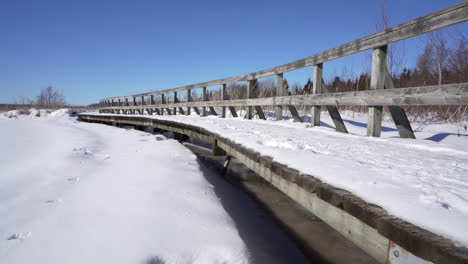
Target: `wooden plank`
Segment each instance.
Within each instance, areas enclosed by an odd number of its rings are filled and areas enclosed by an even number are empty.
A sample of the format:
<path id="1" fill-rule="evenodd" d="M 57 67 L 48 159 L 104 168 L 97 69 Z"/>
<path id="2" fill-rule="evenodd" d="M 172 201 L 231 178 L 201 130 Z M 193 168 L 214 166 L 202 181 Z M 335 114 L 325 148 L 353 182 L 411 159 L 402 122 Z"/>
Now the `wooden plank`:
<path id="1" fill-rule="evenodd" d="M 214 108 L 215 107 L 209 106 L 210 111 L 210 115 L 212 115 L 217 116 L 217 114 Z"/>
<path id="2" fill-rule="evenodd" d="M 258 114 L 260 119 L 266 120 L 265 114 L 264 113 L 261 107 L 262 106 L 255 106 L 256 113 Z"/>
<path id="3" fill-rule="evenodd" d="M 326 93 L 315 95 L 302 95 L 264 98 L 244 99 L 239 99 L 222 101 L 198 102 L 183 102 L 175 104 L 169 104 L 166 106 L 188 107 L 208 105 L 213 107 L 228 106 L 235 106 L 240 107 L 260 105 L 262 106 L 287 105 L 339 105 L 362 106 L 370 106 L 375 105 L 390 106 L 394 105 L 398 106 L 419 105 L 468 105 L 468 83 L 462 83 L 458 84 L 451 84 L 428 86 L 418 87 L 360 91 L 333 93 Z M 149 106 L 124 106 L 125 109 L 142 108 L 151 107 Z M 105 107 L 104 109 L 112 109 L 115 107 Z"/>
<path id="4" fill-rule="evenodd" d="M 221 87 L 221 100 L 223 100 L 223 101 L 227 99 L 226 88 L 227 88 L 227 84 L 222 84 Z M 225 118 L 226 116 L 226 106 L 222 106 L 221 109 L 221 118 Z"/>
<path id="5" fill-rule="evenodd" d="M 401 106 L 389 106 L 389 108 L 391 115 L 396 127 L 397 127 L 400 137 L 401 138 L 410 138 L 414 139 L 416 138 L 413 130 L 410 123 L 405 111 Z M 395 89 L 394 84 L 390 73 L 387 66 L 385 64 L 385 89 Z"/>
<path id="6" fill-rule="evenodd" d="M 321 94 L 323 89 L 322 90 L 323 81 L 322 77 L 323 73 L 323 65 L 324 64 L 320 63 L 314 66 L 313 77 L 313 94 Z M 312 106 L 311 119 L 311 125 L 314 126 L 320 126 L 320 120 L 321 106 L 319 105 L 314 105 Z"/>
<path id="7" fill-rule="evenodd" d="M 347 129 L 344 123 L 338 110 L 337 106 L 331 105 L 327 105 L 326 107 L 334 123 L 337 132 L 348 133 Z M 322 88 L 324 93 L 328 93 L 329 91 L 326 85 L 324 80 L 322 78 Z"/>
<path id="8" fill-rule="evenodd" d="M 464 1 L 446 8 L 395 26 L 325 51 L 282 65 L 256 72 L 232 77 L 178 87 L 176 88 L 133 95 L 132 96 L 146 96 L 160 94 L 163 92 L 171 92 L 224 84 L 261 78 L 310 66 L 371 49 L 373 49 L 395 42 L 449 26 L 468 21 L 468 1 Z M 102 100 L 130 97 L 130 96 L 118 96 L 116 97 L 110 97 Z"/>
<path id="9" fill-rule="evenodd" d="M 234 117 L 238 117 L 236 110 L 234 106 L 228 106 L 228 107 L 230 111 L 232 116 Z"/>
<path id="10" fill-rule="evenodd" d="M 275 96 L 281 96 L 285 95 L 283 93 L 284 86 L 283 88 L 284 77 L 283 79 L 283 73 L 280 73 L 275 76 L 277 76 L 276 85 Z M 283 106 L 281 105 L 277 105 L 275 109 L 275 119 L 278 120 L 282 120 L 283 114 Z"/>
<path id="11" fill-rule="evenodd" d="M 207 101 L 207 87 L 203 87 L 202 92 L 202 101 Z M 204 106 L 202 106 L 202 116 L 207 116 L 206 109 L 206 107 Z"/>
<path id="12" fill-rule="evenodd" d="M 174 92 L 174 103 L 178 103 L 179 102 L 178 97 L 178 93 L 176 92 L 178 91 Z M 175 116 L 177 113 L 177 107 L 174 106 L 173 111 Z"/>
<path id="13" fill-rule="evenodd" d="M 288 109 L 290 112 L 294 120 L 294 121 L 299 122 L 303 123 L 302 122 L 302 120 L 295 106 L 291 105 L 287 105 Z"/>
<path id="14" fill-rule="evenodd" d="M 253 79 L 255 80 L 248 80 L 247 87 L 247 99 L 251 99 L 254 98 L 253 93 L 253 91 L 255 87 L 257 84 L 257 80 Z M 251 106 L 247 106 L 247 111 L 245 116 L 243 117 L 247 119 L 252 119 L 253 117 L 253 107 Z"/>
<path id="15" fill-rule="evenodd" d="M 385 71 L 387 60 L 387 46 L 382 46 L 382 47 L 374 49 L 372 57 L 372 64 L 371 77 L 370 90 L 383 90 L 384 88 L 386 76 Z M 367 136 L 380 137 L 381 131 L 382 118 L 382 114 L 383 106 L 369 106 L 368 117 Z"/>
<path id="16" fill-rule="evenodd" d="M 187 102 L 191 102 L 192 100 L 192 96 L 191 89 L 188 89 L 187 92 Z M 190 110 L 190 106 L 187 107 L 186 115 L 190 115 L 191 114 Z"/>
<path id="17" fill-rule="evenodd" d="M 198 106 L 194 106 L 193 108 L 196 114 L 199 115 L 201 114 L 198 108 Z"/>

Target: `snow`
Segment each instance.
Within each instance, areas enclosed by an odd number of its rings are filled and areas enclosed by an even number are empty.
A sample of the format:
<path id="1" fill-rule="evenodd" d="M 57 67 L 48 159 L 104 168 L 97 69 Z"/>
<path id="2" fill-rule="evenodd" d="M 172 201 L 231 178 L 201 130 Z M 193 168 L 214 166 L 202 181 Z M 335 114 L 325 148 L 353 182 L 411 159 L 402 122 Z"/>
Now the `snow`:
<path id="1" fill-rule="evenodd" d="M 348 190 L 371 203 L 381 206 L 394 215 L 435 233 L 453 240 L 457 245 L 468 246 L 468 160 L 468 133 L 462 125 L 443 123 L 424 125 L 413 123 L 413 126 L 421 127 L 421 131 L 416 132 L 416 140 L 399 138 L 395 127 L 388 118 L 383 123 L 382 138 L 365 137 L 367 116 L 346 111 L 341 114 L 351 134 L 335 133 L 330 117 L 322 112 L 323 122 L 321 127 L 312 127 L 305 123 L 297 123 L 290 120 L 276 121 L 266 120 L 245 120 L 241 118 L 228 118 L 189 116 L 153 116 L 151 118 L 177 121 L 202 127 L 261 153 L 302 172 L 312 175 L 336 187 Z"/>
<path id="2" fill-rule="evenodd" d="M 176 141 L 165 137 L 131 129 L 121 129 L 103 125 L 78 122 L 69 116 L 69 110 L 59 110 L 46 115 L 44 111 L 34 110 L 23 113 L 12 111 L 0 117 L 0 165 L 1 169 L 0 188 L 0 263 L 249 263 L 250 253 L 240 235 L 235 224 L 223 207 L 211 184 L 204 177 L 195 156 L 191 152 Z M 41 117 L 37 119 L 37 114 L 42 112 Z"/>

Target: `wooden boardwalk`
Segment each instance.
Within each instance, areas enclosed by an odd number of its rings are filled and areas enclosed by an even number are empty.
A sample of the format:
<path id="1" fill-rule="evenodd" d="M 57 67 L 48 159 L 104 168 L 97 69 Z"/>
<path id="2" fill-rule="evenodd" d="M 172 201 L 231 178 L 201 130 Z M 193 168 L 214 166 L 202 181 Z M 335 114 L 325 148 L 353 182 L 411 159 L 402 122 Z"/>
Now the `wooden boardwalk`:
<path id="1" fill-rule="evenodd" d="M 262 119 L 266 118 L 262 107 L 269 106 L 276 108 L 275 120 L 282 120 L 282 109 L 287 107 L 295 120 L 301 121 L 295 106 L 302 105 L 311 106 L 312 126 L 320 126 L 320 107 L 325 106 L 333 120 L 337 131 L 347 133 L 347 129 L 338 110 L 339 106 L 345 105 L 364 106 L 368 107 L 368 117 L 367 135 L 377 137 L 381 134 L 383 108 L 387 106 L 401 138 L 416 138 L 403 106 L 426 105 L 468 105 L 468 83 L 453 84 L 419 87 L 395 88 L 387 66 L 387 48 L 389 44 L 463 22 L 468 21 L 468 0 L 328 50 L 279 66 L 252 73 L 152 92 L 105 98 L 99 102 L 99 114 L 80 114 L 80 120 L 90 122 L 99 122 L 114 125 L 131 125 L 139 127 L 150 127 L 161 130 L 173 132 L 180 137 L 190 137 L 210 143 L 215 154 L 235 157 L 255 172 L 357 245 L 381 263 L 396 263 L 395 255 L 407 256 L 421 262 L 430 261 L 436 263 L 468 263 L 468 249 L 456 246 L 450 241 L 388 214 L 384 209 L 368 203 L 352 194 L 324 183 L 310 175 L 304 175 L 290 168 L 231 141 L 230 139 L 198 127 L 170 121 L 153 119 L 144 115 L 174 115 L 178 114 L 189 115 L 192 111 L 203 116 L 210 114 L 225 118 L 228 110 L 236 118 L 239 108 L 246 109 L 245 118 L 251 119 L 256 115 Z M 322 77 L 324 63 L 338 58 L 372 49 L 372 66 L 370 88 L 365 91 L 330 93 Z M 313 90 L 311 94 L 287 96 L 284 91 L 284 73 L 307 67 L 313 67 Z M 276 75 L 277 83 L 275 96 L 266 98 L 255 98 L 254 91 L 258 85 L 258 79 Z M 233 100 L 226 97 L 227 84 L 247 81 L 247 98 Z M 221 100 L 209 101 L 207 95 L 207 87 L 220 85 Z M 202 89 L 202 101 L 193 101 L 192 92 L 196 89 Z"/>

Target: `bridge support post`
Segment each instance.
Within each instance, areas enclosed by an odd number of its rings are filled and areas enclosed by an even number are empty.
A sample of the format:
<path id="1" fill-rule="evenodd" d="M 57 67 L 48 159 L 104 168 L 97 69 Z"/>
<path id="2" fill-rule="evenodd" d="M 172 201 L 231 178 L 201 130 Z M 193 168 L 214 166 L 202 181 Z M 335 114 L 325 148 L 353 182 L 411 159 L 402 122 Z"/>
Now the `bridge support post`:
<path id="1" fill-rule="evenodd" d="M 174 103 L 178 103 L 177 91 L 175 91 L 173 97 L 174 95 Z M 173 111 L 175 116 L 177 113 L 177 107 L 174 107 Z"/>
<path id="2" fill-rule="evenodd" d="M 388 106 L 389 110 L 396 127 L 397 127 L 399 134 L 401 138 L 410 138 L 414 139 L 416 138 L 413 130 L 406 114 L 405 110 L 400 106 Z M 385 89 L 391 89 L 395 88 L 394 85 L 392 78 L 387 66 L 385 64 Z"/>
<path id="3" fill-rule="evenodd" d="M 226 100 L 226 84 L 222 84 L 221 87 L 221 100 Z M 226 106 L 222 106 L 221 109 L 221 118 L 225 118 L 226 116 Z"/>
<path id="4" fill-rule="evenodd" d="M 277 76 L 276 87 L 275 96 L 283 96 L 283 92 L 284 88 L 283 83 L 284 81 L 283 77 L 283 73 L 282 73 L 275 75 Z M 283 112 L 283 106 L 279 105 L 277 105 L 275 111 L 275 119 L 278 120 L 282 120 Z"/>
<path id="5" fill-rule="evenodd" d="M 322 87 L 323 83 L 322 81 L 323 69 L 323 65 L 324 64 L 320 63 L 314 66 L 313 79 L 313 94 L 318 94 L 322 93 L 323 88 Z M 320 126 L 320 122 L 321 106 L 319 105 L 314 105 L 316 106 L 312 106 L 311 121 L 312 126 Z"/>
<path id="6" fill-rule="evenodd" d="M 372 66 L 371 79 L 370 90 L 380 90 L 384 89 L 385 81 L 385 72 L 387 57 L 387 45 L 377 48 L 373 49 L 372 62 Z M 368 117 L 367 136 L 380 137 L 381 133 L 382 118 L 382 114 L 383 106 L 370 106 L 368 110 Z"/>
<path id="7" fill-rule="evenodd" d="M 226 154 L 226 153 L 223 149 L 219 147 L 216 139 L 215 139 L 213 144 L 212 147 L 213 156 L 225 156 Z"/>
<path id="8" fill-rule="evenodd" d="M 192 100 L 192 98 L 191 89 L 188 89 L 187 92 L 187 102 L 191 102 Z M 187 107 L 186 115 L 190 115 L 191 114 L 190 109 L 191 111 L 190 106 Z"/>
<path id="9" fill-rule="evenodd" d="M 253 98 L 253 92 L 255 83 L 256 85 L 256 80 L 248 80 L 247 89 L 247 99 L 249 99 Z M 251 106 L 247 106 L 247 110 L 246 114 L 244 118 L 248 119 L 252 119 L 253 115 L 253 107 Z"/>
<path id="10" fill-rule="evenodd" d="M 202 101 L 207 101 L 207 87 L 203 87 L 202 90 Z M 206 111 L 206 107 L 204 106 L 202 106 L 202 115 L 203 117 L 207 116 Z"/>

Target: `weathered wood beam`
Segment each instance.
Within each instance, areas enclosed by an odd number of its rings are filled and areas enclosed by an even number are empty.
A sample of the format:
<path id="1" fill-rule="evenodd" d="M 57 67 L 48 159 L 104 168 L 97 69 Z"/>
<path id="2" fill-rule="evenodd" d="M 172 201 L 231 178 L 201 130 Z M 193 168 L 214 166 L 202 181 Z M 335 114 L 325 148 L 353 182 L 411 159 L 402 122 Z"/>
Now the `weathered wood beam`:
<path id="1" fill-rule="evenodd" d="M 192 102 L 192 96 L 191 89 L 187 89 L 187 102 Z M 186 115 L 190 115 L 191 114 L 190 110 L 190 106 L 187 107 Z"/>
<path id="2" fill-rule="evenodd" d="M 221 87 L 221 100 L 223 100 L 223 101 L 227 99 L 226 88 L 227 88 L 227 84 L 222 84 Z M 221 109 L 221 118 L 225 118 L 226 116 L 226 106 L 222 106 Z"/>
<path id="3" fill-rule="evenodd" d="M 311 92 L 315 95 L 320 94 L 322 94 L 322 87 L 323 83 L 322 81 L 323 69 L 323 65 L 324 64 L 320 63 L 314 66 L 313 77 L 313 92 Z M 312 109 L 311 114 L 311 125 L 314 126 L 320 126 L 321 105 L 313 105 L 311 109 Z"/>
<path id="4" fill-rule="evenodd" d="M 373 90 L 333 93 L 326 93 L 315 95 L 302 95 L 262 98 L 246 99 L 238 99 L 222 101 L 198 102 L 182 102 L 174 104 L 168 104 L 164 106 L 171 107 L 175 106 L 179 107 L 214 106 L 212 107 L 229 106 L 241 107 L 258 105 L 265 106 L 288 105 L 338 105 L 361 106 L 371 106 L 375 105 L 388 106 L 431 105 L 468 105 L 468 83 L 461 83 L 457 84 L 451 84 L 428 86 L 379 90 Z M 120 107 L 126 109 L 143 108 L 152 107 L 150 106 L 130 106 L 126 107 Z M 111 109 L 114 107 L 107 107 L 101 109 Z"/>
<path id="5" fill-rule="evenodd" d="M 210 115 L 212 115 L 217 116 L 217 114 L 214 108 L 215 107 L 209 106 L 210 111 Z"/>
<path id="6" fill-rule="evenodd" d="M 202 90 L 202 101 L 207 101 L 207 87 L 203 87 Z M 206 116 L 207 115 L 206 112 L 206 108 L 204 105 L 202 108 L 202 116 Z"/>
<path id="7" fill-rule="evenodd" d="M 389 110 L 396 127 L 397 127 L 399 134 L 401 138 L 410 138 L 414 139 L 416 138 L 413 130 L 410 123 L 405 111 L 401 106 L 388 106 Z M 385 89 L 395 89 L 394 84 L 390 73 L 387 66 L 385 66 Z"/>
<path id="8" fill-rule="evenodd" d="M 372 64 L 371 77 L 370 90 L 383 90 L 384 88 L 386 76 L 385 73 L 385 69 L 387 61 L 387 45 L 374 49 L 372 57 Z M 369 106 L 368 115 L 367 136 L 380 137 L 381 133 L 382 115 L 383 106 Z"/>
<path id="9" fill-rule="evenodd" d="M 341 116 L 338 110 L 337 106 L 333 105 L 326 105 L 326 107 L 334 123 L 337 132 L 348 133 L 347 129 Z M 322 77 L 322 89 L 324 93 L 328 93 L 329 91 Z"/>
<path id="10" fill-rule="evenodd" d="M 283 82 L 284 82 L 283 73 L 280 73 L 276 75 L 276 85 L 275 96 L 283 96 L 283 89 L 284 91 Z M 281 105 L 277 105 L 275 109 L 275 119 L 278 120 L 282 120 L 283 114 L 283 108 Z"/>
<path id="11" fill-rule="evenodd" d="M 254 96 L 253 92 L 257 84 L 257 80 L 255 79 L 253 80 L 248 80 L 247 87 L 247 99 L 251 99 L 255 97 Z M 247 106 L 247 111 L 245 116 L 243 117 L 247 119 L 252 119 L 253 117 L 253 107 L 251 106 Z"/>
<path id="12" fill-rule="evenodd" d="M 228 106 L 228 107 L 230 111 L 232 116 L 234 117 L 238 117 L 236 110 L 234 106 Z"/>

